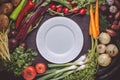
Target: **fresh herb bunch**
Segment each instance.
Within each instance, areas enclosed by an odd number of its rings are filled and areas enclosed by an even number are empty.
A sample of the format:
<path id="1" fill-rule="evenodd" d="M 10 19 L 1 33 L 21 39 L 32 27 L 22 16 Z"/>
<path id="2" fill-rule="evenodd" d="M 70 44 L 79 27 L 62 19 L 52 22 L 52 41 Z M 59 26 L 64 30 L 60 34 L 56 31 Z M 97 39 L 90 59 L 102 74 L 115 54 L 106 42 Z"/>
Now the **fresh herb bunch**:
<path id="1" fill-rule="evenodd" d="M 22 47 L 20 46 L 16 48 L 14 52 L 13 50 L 13 53 L 11 55 L 11 61 L 9 62 L 4 62 L 4 66 L 8 69 L 6 70 L 12 72 L 16 75 L 19 76 L 22 74 L 23 69 L 32 64 L 32 60 L 33 61 L 35 56 L 37 56 L 37 53 L 35 52 L 31 49 L 28 49 L 26 50 Z"/>

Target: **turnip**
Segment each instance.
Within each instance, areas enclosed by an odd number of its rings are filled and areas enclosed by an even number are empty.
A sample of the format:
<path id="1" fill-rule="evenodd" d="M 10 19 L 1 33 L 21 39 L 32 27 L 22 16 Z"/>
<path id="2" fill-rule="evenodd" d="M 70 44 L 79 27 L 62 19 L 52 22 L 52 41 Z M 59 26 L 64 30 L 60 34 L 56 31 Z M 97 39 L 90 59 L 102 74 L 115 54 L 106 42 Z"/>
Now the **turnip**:
<path id="1" fill-rule="evenodd" d="M 106 49 L 106 53 L 110 55 L 111 57 L 115 57 L 118 53 L 119 50 L 118 50 L 117 46 L 113 44 L 109 44 Z"/>
<path id="2" fill-rule="evenodd" d="M 110 43 L 111 39 L 110 35 L 108 33 L 104 32 L 102 32 L 99 37 L 99 39 L 100 43 L 105 44 L 106 44 Z"/>
<path id="3" fill-rule="evenodd" d="M 99 44 L 97 47 L 98 53 L 105 53 L 106 49 L 106 46 L 103 44 Z"/>
<path id="4" fill-rule="evenodd" d="M 109 65 L 110 65 L 112 59 L 111 58 L 108 54 L 101 54 L 100 56 L 99 54 L 98 61 L 99 65 L 105 67 Z"/>

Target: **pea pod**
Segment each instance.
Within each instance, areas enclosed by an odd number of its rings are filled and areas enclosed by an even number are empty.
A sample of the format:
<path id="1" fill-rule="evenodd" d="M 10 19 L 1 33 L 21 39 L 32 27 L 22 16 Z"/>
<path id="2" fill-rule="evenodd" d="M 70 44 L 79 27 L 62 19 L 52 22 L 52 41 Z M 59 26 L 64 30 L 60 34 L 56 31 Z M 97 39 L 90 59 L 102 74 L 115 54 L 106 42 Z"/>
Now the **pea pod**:
<path id="1" fill-rule="evenodd" d="M 27 1 L 28 0 L 21 0 L 20 4 L 18 5 L 10 15 L 10 19 L 11 19 L 15 21 L 17 18 L 19 14 L 24 7 Z"/>

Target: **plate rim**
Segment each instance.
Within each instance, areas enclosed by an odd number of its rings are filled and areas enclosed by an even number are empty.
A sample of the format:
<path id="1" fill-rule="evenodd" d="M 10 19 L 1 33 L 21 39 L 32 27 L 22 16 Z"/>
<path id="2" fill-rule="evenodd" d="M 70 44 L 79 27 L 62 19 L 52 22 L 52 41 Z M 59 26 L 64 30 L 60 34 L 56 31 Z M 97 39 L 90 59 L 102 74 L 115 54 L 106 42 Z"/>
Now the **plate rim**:
<path id="1" fill-rule="evenodd" d="M 38 28 L 36 39 L 36 43 L 38 51 L 43 58 L 50 62 L 55 63 L 59 63 L 57 64 L 61 63 L 65 63 L 69 62 L 73 60 L 79 55 L 82 50 L 84 42 L 84 39 L 82 30 L 78 24 L 73 20 L 71 18 L 58 16 L 57 17 L 53 17 L 48 19 L 49 20 L 44 21 L 42 25 L 40 25 L 39 30 Z M 81 44 L 82 42 L 81 46 L 78 46 L 82 48 L 78 49 L 76 48 L 78 47 L 75 47 L 74 52 L 75 53 L 77 53 L 76 56 L 75 56 L 71 59 L 64 61 L 55 61 L 59 59 L 56 58 L 57 59 L 52 60 L 54 59 L 50 60 L 51 59 L 45 56 L 47 54 L 44 54 L 49 52 L 45 50 L 41 50 L 43 49 L 40 50 L 40 46 L 38 45 L 40 44 L 38 40 L 40 39 L 38 39 L 40 35 L 41 36 L 42 36 L 41 40 L 44 39 L 42 35 L 43 35 L 45 34 L 41 34 L 39 33 L 46 32 L 41 30 L 46 28 L 43 26 L 47 24 L 46 23 L 50 22 L 52 20 L 58 21 L 54 19 L 59 19 L 57 20 L 62 19 L 64 22 L 64 20 L 68 20 L 68 21 L 72 22 L 72 25 L 73 23 L 76 27 L 77 28 L 73 27 L 75 29 L 76 29 L 77 33 L 81 33 L 78 35 L 79 34 L 75 34 L 75 31 L 74 32 L 70 26 L 67 27 L 71 28 L 71 29 L 74 33 L 75 36 L 79 36 L 74 38 L 78 40 L 78 37 L 82 38 L 81 39 Z M 64 55 L 59 55 L 59 57 L 63 56 Z M 79 27 L 79 31 L 78 29 Z M 77 45 L 73 45 L 75 46 Z M 43 43 L 42 44 L 43 46 Z M 55 55 L 54 57 L 55 58 Z"/>

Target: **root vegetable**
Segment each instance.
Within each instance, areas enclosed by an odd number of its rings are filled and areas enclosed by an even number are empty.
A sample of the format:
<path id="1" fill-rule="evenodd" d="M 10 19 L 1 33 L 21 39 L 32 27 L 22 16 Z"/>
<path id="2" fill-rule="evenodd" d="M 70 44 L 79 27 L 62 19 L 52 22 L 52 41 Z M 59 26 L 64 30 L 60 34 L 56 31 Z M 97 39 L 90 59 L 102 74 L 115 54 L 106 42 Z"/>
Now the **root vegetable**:
<path id="1" fill-rule="evenodd" d="M 117 46 L 113 44 L 109 44 L 106 49 L 106 53 L 110 55 L 111 57 L 115 57 L 118 53 L 119 50 L 118 50 Z"/>
<path id="2" fill-rule="evenodd" d="M 15 38 L 11 38 L 10 40 L 9 38 L 9 46 L 10 50 L 12 50 L 16 48 L 18 46 L 18 42 Z"/>
<path id="3" fill-rule="evenodd" d="M 105 53 L 106 49 L 106 46 L 103 44 L 99 44 L 97 47 L 98 53 Z"/>
<path id="4" fill-rule="evenodd" d="M 10 30 L 9 35 L 8 33 L 9 38 L 13 38 L 16 37 L 17 33 L 18 33 L 17 30 L 13 29 L 14 30 Z"/>
<path id="5" fill-rule="evenodd" d="M 9 20 L 7 16 L 3 14 L 0 14 L 0 31 L 4 31 L 8 28 Z"/>
<path id="6" fill-rule="evenodd" d="M 102 32 L 99 36 L 99 41 L 103 44 L 108 44 L 111 40 L 111 38 L 109 34 L 105 32 Z"/>
<path id="7" fill-rule="evenodd" d="M 99 54 L 98 61 L 99 65 L 105 67 L 109 65 L 110 65 L 112 59 L 111 58 L 108 54 L 101 54 L 100 56 Z"/>
<path id="8" fill-rule="evenodd" d="M 114 20 L 113 23 L 113 25 L 118 25 L 119 20 L 118 22 L 118 20 Z"/>
<path id="9" fill-rule="evenodd" d="M 108 5 L 110 5 L 110 6 L 114 4 L 114 0 L 107 0 Z"/>
<path id="10" fill-rule="evenodd" d="M 116 6 L 112 5 L 111 7 L 110 5 L 109 12 L 114 13 L 116 13 L 118 10 Z"/>
<path id="11" fill-rule="evenodd" d="M 117 34 L 114 30 L 110 29 L 106 29 L 106 32 L 112 37 L 116 36 Z"/>
<path id="12" fill-rule="evenodd" d="M 118 11 L 115 15 L 115 19 L 118 20 L 120 19 L 120 11 Z"/>
<path id="13" fill-rule="evenodd" d="M 114 24 L 110 27 L 114 30 L 119 30 L 120 29 L 119 25 Z"/>
<path id="14" fill-rule="evenodd" d="M 9 2 L 7 3 L 2 4 L 0 8 L 1 8 L 0 13 L 2 14 L 6 14 L 7 15 L 11 13 L 13 9 L 13 7 L 12 3 Z"/>

